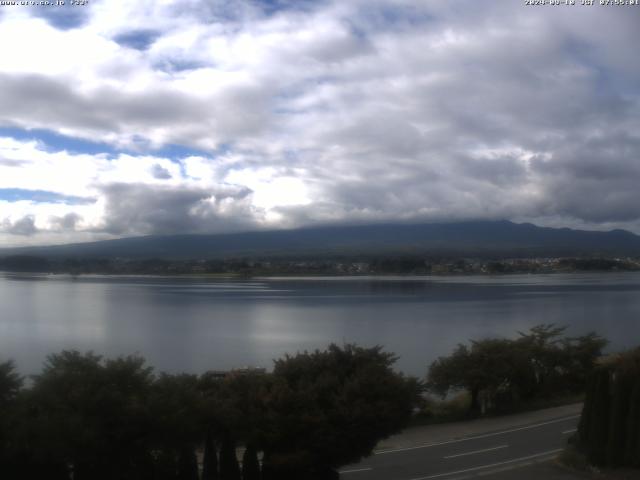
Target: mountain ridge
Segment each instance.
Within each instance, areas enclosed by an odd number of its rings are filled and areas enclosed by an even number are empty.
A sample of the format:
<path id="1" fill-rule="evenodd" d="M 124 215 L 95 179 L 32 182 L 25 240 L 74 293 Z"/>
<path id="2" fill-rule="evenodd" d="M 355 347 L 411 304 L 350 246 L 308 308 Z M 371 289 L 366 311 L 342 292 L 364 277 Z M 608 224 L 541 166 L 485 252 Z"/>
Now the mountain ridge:
<path id="1" fill-rule="evenodd" d="M 290 230 L 272 230 L 219 234 L 196 234 L 154 235 L 61 245 L 0 248 L 0 258 L 15 255 L 29 255 L 56 258 L 66 257 L 89 258 L 162 258 L 173 259 L 241 257 L 361 255 L 442 254 L 473 256 L 556 256 L 579 255 L 640 255 L 640 236 L 624 230 L 592 231 L 563 228 L 542 227 L 529 223 L 520 224 L 505 220 L 410 224 L 375 224 L 371 225 L 310 227 Z"/>

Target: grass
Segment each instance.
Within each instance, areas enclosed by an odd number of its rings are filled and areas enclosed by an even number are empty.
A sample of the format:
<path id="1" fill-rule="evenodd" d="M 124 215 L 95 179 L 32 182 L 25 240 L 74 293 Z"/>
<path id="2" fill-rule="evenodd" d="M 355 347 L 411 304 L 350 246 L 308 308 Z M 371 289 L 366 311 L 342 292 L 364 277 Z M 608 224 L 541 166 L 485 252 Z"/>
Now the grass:
<path id="1" fill-rule="evenodd" d="M 425 398 L 420 410 L 412 419 L 411 426 L 417 426 L 459 421 L 465 419 L 469 419 L 470 395 L 466 392 L 461 392 L 449 399 L 443 400 L 438 400 L 431 398 Z"/>
<path id="2" fill-rule="evenodd" d="M 562 466 L 571 470 L 583 473 L 594 473 L 593 468 L 589 464 L 585 454 L 578 449 L 575 445 L 568 445 L 560 454 L 557 459 L 558 463 Z"/>
<path id="3" fill-rule="evenodd" d="M 418 426 L 469 420 L 474 417 L 469 417 L 470 397 L 468 392 L 464 391 L 444 400 L 440 400 L 432 398 L 425 398 L 419 410 L 414 416 L 411 422 L 411 426 Z M 494 417 L 508 414 L 521 413 L 583 402 L 584 398 L 584 394 L 564 394 L 551 397 L 541 398 L 521 403 L 510 409 L 498 412 L 490 412 L 484 415 L 484 417 Z"/>

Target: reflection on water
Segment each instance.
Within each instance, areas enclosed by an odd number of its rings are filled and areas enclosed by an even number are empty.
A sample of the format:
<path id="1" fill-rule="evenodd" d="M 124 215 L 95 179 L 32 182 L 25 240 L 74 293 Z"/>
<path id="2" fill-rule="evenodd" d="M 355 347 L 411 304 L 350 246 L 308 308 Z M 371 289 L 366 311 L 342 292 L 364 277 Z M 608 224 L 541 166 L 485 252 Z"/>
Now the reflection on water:
<path id="1" fill-rule="evenodd" d="M 325 347 L 330 342 L 354 342 L 367 346 L 380 344 L 400 355 L 398 368 L 410 374 L 423 375 L 428 364 L 439 355 L 447 354 L 456 343 L 492 335 L 512 336 L 538 323 L 555 323 L 569 326 L 568 334 L 577 335 L 594 330 L 610 339 L 614 350 L 640 343 L 640 273 L 612 274 L 424 277 L 286 278 L 264 278 L 244 281 L 194 278 L 15 275 L 0 275 L 0 359 L 14 358 L 23 373 L 37 372 L 46 354 L 68 348 L 91 350 L 111 356 L 139 352 L 160 370 L 200 372 L 210 368 L 219 369 L 250 365 L 271 366 L 271 360 L 287 352 Z"/>

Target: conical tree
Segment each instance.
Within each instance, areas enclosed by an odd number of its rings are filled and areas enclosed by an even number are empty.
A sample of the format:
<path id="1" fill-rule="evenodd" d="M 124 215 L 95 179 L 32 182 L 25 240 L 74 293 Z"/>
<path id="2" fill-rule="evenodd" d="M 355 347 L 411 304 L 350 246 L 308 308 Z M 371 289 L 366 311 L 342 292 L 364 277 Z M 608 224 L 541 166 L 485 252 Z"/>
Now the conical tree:
<path id="1" fill-rule="evenodd" d="M 593 407 L 593 398 L 594 400 L 597 386 L 597 376 L 595 373 L 589 376 L 586 388 L 586 394 L 581 415 L 579 422 L 578 429 L 579 438 L 581 444 L 586 445 L 590 439 L 590 428 L 592 424 L 594 412 Z"/>
<path id="2" fill-rule="evenodd" d="M 278 480 L 278 477 L 271 464 L 269 460 L 269 456 L 267 452 L 263 452 L 263 457 L 261 471 L 261 480 Z"/>
<path id="3" fill-rule="evenodd" d="M 603 465 L 606 460 L 606 451 L 610 413 L 610 392 L 609 394 L 611 372 L 609 368 L 601 368 L 597 373 L 596 385 L 592 408 L 594 413 L 591 417 L 588 431 L 589 445 L 588 456 L 590 461 L 596 465 Z"/>
<path id="4" fill-rule="evenodd" d="M 27 464 L 21 465 L 22 468 L 20 476 L 16 476 L 15 478 L 20 478 L 26 480 L 38 480 L 42 479 L 61 480 L 67 480 L 69 477 L 69 471 L 66 465 L 55 462 L 49 462 L 45 461 L 41 462 L 38 461 L 34 462 L 32 461 Z M 10 474 L 8 478 L 13 478 Z"/>
<path id="5" fill-rule="evenodd" d="M 175 480 L 177 476 L 178 468 L 175 456 L 173 453 L 167 450 L 163 449 L 158 454 L 154 464 L 155 465 L 154 472 L 154 479 L 161 480 Z"/>
<path id="6" fill-rule="evenodd" d="M 236 454 L 236 444 L 231 436 L 227 435 L 223 440 L 220 453 L 220 480 L 241 480 L 241 475 Z"/>
<path id="7" fill-rule="evenodd" d="M 216 446 L 211 431 L 209 431 L 206 436 L 204 449 L 203 464 L 202 480 L 219 480 L 218 469 L 218 460 Z"/>
<path id="8" fill-rule="evenodd" d="M 622 465 L 624 461 L 627 426 L 629 410 L 629 404 L 633 385 L 631 376 L 625 373 L 617 373 L 614 377 L 612 388 L 613 394 L 611 405 L 611 412 L 608 436 L 606 459 L 607 465 L 616 467 Z"/>
<path id="9" fill-rule="evenodd" d="M 178 480 L 199 480 L 197 458 L 193 448 L 184 446 L 186 447 L 181 448 L 178 465 Z"/>
<path id="10" fill-rule="evenodd" d="M 626 465 L 634 467 L 640 467 L 640 379 L 636 379 L 634 385 L 630 400 L 630 405 L 629 414 L 627 420 L 627 432 L 625 446 L 625 452 L 624 459 Z"/>
<path id="11" fill-rule="evenodd" d="M 610 356 L 602 360 L 592 375 L 579 428 L 579 444 L 586 454 L 590 463 L 599 466 L 624 467 L 640 467 L 640 347 L 630 351 Z"/>
<path id="12" fill-rule="evenodd" d="M 248 444 L 243 455 L 242 466 L 242 476 L 243 480 L 260 480 L 260 467 L 259 463 L 256 448 L 252 444 Z"/>

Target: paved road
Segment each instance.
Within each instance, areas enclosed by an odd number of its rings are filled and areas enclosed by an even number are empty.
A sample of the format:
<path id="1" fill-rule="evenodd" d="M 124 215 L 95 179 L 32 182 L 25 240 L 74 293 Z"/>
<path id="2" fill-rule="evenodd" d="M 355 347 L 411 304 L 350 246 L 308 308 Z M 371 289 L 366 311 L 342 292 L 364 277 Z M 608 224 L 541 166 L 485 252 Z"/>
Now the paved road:
<path id="1" fill-rule="evenodd" d="M 575 430 L 579 417 L 577 413 L 562 416 L 540 419 L 533 423 L 515 425 L 507 428 L 479 433 L 461 437 L 377 451 L 374 455 L 357 464 L 344 467 L 341 471 L 341 479 L 348 480 L 428 480 L 433 479 L 450 480 L 482 476 L 548 460 L 556 456 L 566 444 L 567 439 Z"/>

